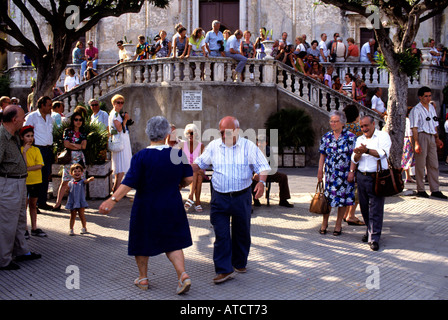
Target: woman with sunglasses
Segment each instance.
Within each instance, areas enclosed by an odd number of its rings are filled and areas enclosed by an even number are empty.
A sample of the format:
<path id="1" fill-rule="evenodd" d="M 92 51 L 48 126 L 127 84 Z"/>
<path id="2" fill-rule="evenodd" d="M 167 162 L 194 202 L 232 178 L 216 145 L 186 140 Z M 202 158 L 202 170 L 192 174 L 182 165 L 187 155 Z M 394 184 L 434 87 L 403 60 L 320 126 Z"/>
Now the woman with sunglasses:
<path id="1" fill-rule="evenodd" d="M 112 97 L 111 100 L 113 107 L 109 115 L 109 129 L 111 134 L 120 134 L 123 141 L 124 148 L 120 151 L 111 153 L 112 165 L 112 169 L 115 176 L 114 180 L 113 191 L 117 190 L 125 174 L 129 170 L 132 154 L 129 133 L 127 127 L 127 123 L 129 119 L 129 115 L 125 112 L 122 117 L 120 113 L 123 108 L 125 100 L 122 95 L 117 94 Z"/>
<path id="2" fill-rule="evenodd" d="M 57 198 L 55 206 L 53 207 L 53 211 L 59 211 L 61 207 L 61 203 L 64 196 L 67 190 L 68 184 L 71 179 L 70 169 L 71 165 L 78 163 L 85 167 L 85 158 L 83 152 L 87 146 L 87 136 L 84 131 L 84 118 L 82 114 L 78 112 L 74 112 L 70 119 L 70 124 L 68 128 L 64 130 L 63 136 L 64 146 L 67 150 L 71 152 L 71 162 L 63 166 L 63 172 L 62 179 L 61 183 L 59 187 Z"/>

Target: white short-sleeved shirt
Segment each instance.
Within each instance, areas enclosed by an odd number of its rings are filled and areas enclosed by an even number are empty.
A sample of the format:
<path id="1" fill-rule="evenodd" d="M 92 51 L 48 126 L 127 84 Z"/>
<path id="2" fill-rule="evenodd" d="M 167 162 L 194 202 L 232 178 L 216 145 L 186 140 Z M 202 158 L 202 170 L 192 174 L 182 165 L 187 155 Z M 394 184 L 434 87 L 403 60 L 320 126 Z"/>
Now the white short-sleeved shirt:
<path id="1" fill-rule="evenodd" d="M 374 94 L 371 100 L 372 108 L 374 110 L 380 111 L 378 112 L 384 113 L 386 110 L 384 103 L 381 99 L 381 98 L 375 95 Z"/>
<path id="2" fill-rule="evenodd" d="M 45 121 L 38 109 L 28 114 L 26 117 L 25 125 L 31 125 L 34 127 L 34 131 L 35 145 L 38 146 L 49 146 L 53 144 L 53 136 L 52 132 L 53 130 L 54 120 L 50 114 L 46 114 Z"/>
<path id="3" fill-rule="evenodd" d="M 67 91 L 71 90 L 71 89 L 80 84 L 79 79 L 76 75 L 72 77 L 70 76 L 66 76 L 64 82 L 64 89 L 65 87 Z M 66 87 L 67 85 L 67 89 Z"/>
<path id="4" fill-rule="evenodd" d="M 362 46 L 360 56 L 361 61 L 365 61 L 363 60 L 369 61 L 367 54 L 371 53 L 370 48 L 370 43 L 368 42 Z"/>

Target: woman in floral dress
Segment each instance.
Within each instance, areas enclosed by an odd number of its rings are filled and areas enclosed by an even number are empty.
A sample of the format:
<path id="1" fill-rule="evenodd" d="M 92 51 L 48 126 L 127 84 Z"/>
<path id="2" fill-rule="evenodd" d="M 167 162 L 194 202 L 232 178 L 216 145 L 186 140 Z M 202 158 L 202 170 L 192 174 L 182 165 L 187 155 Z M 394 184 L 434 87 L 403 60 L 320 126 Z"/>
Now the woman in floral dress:
<path id="1" fill-rule="evenodd" d="M 317 178 L 319 182 L 323 180 L 325 172 L 325 195 L 329 201 L 331 207 L 338 207 L 337 218 L 333 235 L 338 236 L 342 233 L 342 221 L 346 211 L 347 207 L 353 205 L 355 201 L 354 182 L 348 182 L 354 180 L 354 172 L 350 172 L 351 155 L 355 146 L 356 140 L 356 136 L 345 128 L 346 118 L 343 112 L 337 110 L 330 112 L 330 126 L 332 130 L 326 133 L 322 138 L 319 150 L 321 155 L 320 156 L 318 174 Z M 329 214 L 324 215 L 320 233 L 325 235 L 328 224 Z"/>

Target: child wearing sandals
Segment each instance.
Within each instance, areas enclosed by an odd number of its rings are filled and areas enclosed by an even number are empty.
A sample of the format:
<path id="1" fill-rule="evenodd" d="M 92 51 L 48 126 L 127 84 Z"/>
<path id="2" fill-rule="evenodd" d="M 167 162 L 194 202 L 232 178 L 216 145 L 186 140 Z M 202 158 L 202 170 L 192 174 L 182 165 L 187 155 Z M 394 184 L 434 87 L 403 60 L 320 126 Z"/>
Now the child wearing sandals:
<path id="1" fill-rule="evenodd" d="M 94 180 L 94 176 L 87 179 L 83 179 L 83 175 L 84 169 L 82 165 L 78 163 L 74 163 L 70 168 L 70 174 L 73 179 L 68 183 L 69 193 L 66 208 L 70 210 L 70 228 L 69 235 L 74 237 L 74 233 L 73 229 L 75 222 L 77 213 L 81 221 L 82 226 L 80 234 L 87 234 L 85 213 L 84 215 L 85 208 L 89 206 L 86 201 L 85 186 L 87 184 Z"/>
<path id="2" fill-rule="evenodd" d="M 41 237 L 47 237 L 46 233 L 39 228 L 37 228 L 37 203 L 39 191 L 42 181 L 42 174 L 41 170 L 44 164 L 42 155 L 39 149 L 34 146 L 34 126 L 26 126 L 21 129 L 19 133 L 21 140 L 21 151 L 25 162 L 27 166 L 28 177 L 26 179 L 26 186 L 28 195 L 26 207 L 29 207 L 31 226 L 31 235 Z M 24 238 L 29 239 L 30 237 L 27 226 Z"/>

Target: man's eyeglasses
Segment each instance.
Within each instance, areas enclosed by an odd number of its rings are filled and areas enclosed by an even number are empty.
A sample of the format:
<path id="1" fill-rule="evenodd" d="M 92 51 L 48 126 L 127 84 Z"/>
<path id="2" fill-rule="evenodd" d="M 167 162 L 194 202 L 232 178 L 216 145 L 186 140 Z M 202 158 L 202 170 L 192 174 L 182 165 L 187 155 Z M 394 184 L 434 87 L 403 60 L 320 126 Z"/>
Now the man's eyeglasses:
<path id="1" fill-rule="evenodd" d="M 100 104 L 91 104 L 91 106 L 98 106 Z"/>

